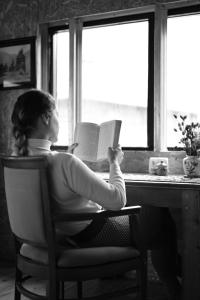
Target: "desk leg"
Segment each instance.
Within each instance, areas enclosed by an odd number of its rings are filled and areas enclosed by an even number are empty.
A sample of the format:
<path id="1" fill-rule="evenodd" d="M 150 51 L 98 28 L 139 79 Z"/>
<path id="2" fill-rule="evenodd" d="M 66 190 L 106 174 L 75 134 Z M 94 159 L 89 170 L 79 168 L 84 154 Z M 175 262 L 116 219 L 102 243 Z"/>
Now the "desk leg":
<path id="1" fill-rule="evenodd" d="M 200 192 L 193 190 L 184 190 L 182 193 L 182 205 L 183 227 L 183 295 L 182 300 L 200 300 Z"/>

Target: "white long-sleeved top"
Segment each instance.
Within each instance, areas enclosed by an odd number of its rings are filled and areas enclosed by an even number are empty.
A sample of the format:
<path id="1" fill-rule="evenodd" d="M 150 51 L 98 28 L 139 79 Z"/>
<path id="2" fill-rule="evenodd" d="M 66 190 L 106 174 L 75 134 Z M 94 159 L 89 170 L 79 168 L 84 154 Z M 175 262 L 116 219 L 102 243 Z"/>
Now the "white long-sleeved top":
<path id="1" fill-rule="evenodd" d="M 47 140 L 39 139 L 29 139 L 28 142 L 29 155 L 47 155 L 49 164 L 51 195 L 54 202 L 55 210 L 65 212 L 94 212 L 100 209 L 101 207 L 105 209 L 116 210 L 125 206 L 126 202 L 126 193 L 124 180 L 118 163 L 114 163 L 110 164 L 110 175 L 109 182 L 107 182 L 97 176 L 92 170 L 73 154 L 61 152 L 53 151 L 50 150 L 51 142 Z M 90 222 L 76 222 L 76 225 L 68 224 L 64 225 L 60 229 L 64 230 L 66 234 L 72 235 L 77 233 L 84 229 Z"/>

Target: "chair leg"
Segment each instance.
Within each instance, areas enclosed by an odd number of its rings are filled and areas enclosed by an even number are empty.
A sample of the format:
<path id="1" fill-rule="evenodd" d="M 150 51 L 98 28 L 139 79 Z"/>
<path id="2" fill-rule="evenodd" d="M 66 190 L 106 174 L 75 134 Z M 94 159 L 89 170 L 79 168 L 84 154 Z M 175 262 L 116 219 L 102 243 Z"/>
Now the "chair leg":
<path id="1" fill-rule="evenodd" d="M 139 286 L 139 292 L 138 299 L 141 300 L 146 300 L 147 298 L 147 266 L 145 261 L 143 261 L 140 269 L 138 270 L 137 271 L 137 279 Z"/>
<path id="2" fill-rule="evenodd" d="M 60 283 L 60 287 L 59 285 L 60 289 L 60 295 L 62 300 L 64 300 L 64 295 L 65 297 L 64 290 L 64 283 L 62 280 Z"/>
<path id="3" fill-rule="evenodd" d="M 20 270 L 16 268 L 15 275 L 15 283 L 14 298 L 16 300 L 20 300 L 21 298 L 21 294 L 18 290 L 17 288 L 17 284 L 18 282 L 21 283 L 22 281 L 22 274 Z"/>
<path id="4" fill-rule="evenodd" d="M 55 300 L 59 299 L 59 282 L 48 282 L 46 288 L 46 295 L 48 298 L 48 300 L 53 300 L 57 299 Z"/>
<path id="5" fill-rule="evenodd" d="M 21 299 L 21 295 L 19 291 L 18 292 L 17 288 L 15 284 L 14 298 L 14 300 L 20 300 Z"/>
<path id="6" fill-rule="evenodd" d="M 83 296 L 82 291 L 82 282 L 81 281 L 77 281 L 77 293 L 78 299 L 82 299 Z"/>

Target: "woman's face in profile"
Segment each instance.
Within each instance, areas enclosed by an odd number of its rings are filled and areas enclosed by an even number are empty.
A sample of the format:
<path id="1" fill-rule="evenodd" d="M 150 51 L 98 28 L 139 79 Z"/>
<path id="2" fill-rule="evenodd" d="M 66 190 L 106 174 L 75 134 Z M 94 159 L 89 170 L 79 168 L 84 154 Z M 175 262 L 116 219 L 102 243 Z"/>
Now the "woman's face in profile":
<path id="1" fill-rule="evenodd" d="M 56 142 L 58 138 L 59 128 L 58 113 L 56 109 L 54 109 L 51 114 L 50 120 L 49 123 L 49 134 L 51 142 L 54 143 Z"/>

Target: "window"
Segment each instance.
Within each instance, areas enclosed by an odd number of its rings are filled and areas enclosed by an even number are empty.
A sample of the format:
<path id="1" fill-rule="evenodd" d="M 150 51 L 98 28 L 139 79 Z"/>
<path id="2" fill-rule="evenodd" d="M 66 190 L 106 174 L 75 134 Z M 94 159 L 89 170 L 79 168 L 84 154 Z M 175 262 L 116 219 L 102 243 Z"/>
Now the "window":
<path id="1" fill-rule="evenodd" d="M 70 130 L 73 130 L 72 121 L 73 113 L 80 115 L 75 120 L 99 123 L 112 119 L 122 119 L 122 126 L 120 143 L 124 148 L 153 149 L 153 73 L 154 21 L 153 14 L 143 14 L 143 15 L 119 17 L 101 20 L 83 22 L 81 31 L 82 39 L 82 44 L 76 43 L 76 47 L 81 47 L 75 50 L 74 56 L 76 57 L 76 53 L 81 50 L 81 70 L 79 75 L 81 79 L 81 93 L 79 99 L 70 99 L 69 94 L 69 31 L 53 28 L 52 40 L 53 66 L 52 71 L 53 77 L 53 93 L 57 100 L 60 123 L 60 132 L 58 145 L 68 145 L 70 142 Z M 72 101 L 75 101 L 77 106 L 75 112 L 72 111 Z M 75 80 L 74 84 L 76 88 L 77 83 Z"/>
<path id="2" fill-rule="evenodd" d="M 57 145 L 67 145 L 71 144 L 70 138 L 71 122 L 73 113 L 71 103 L 69 97 L 69 30 L 61 27 L 50 31 L 52 44 L 52 71 L 53 76 L 51 84 L 52 86 L 52 92 L 55 98 L 58 111 L 59 121 L 60 127 Z"/>
<path id="3" fill-rule="evenodd" d="M 112 119 L 122 119 L 122 126 L 120 140 L 120 144 L 124 147 L 139 147 L 148 148 L 147 132 L 148 124 L 148 93 L 149 33 L 149 19 L 135 21 L 114 23 L 99 25 L 97 21 L 95 25 L 88 23 L 83 27 L 82 44 L 82 120 L 87 121 L 100 123 Z"/>
<path id="4" fill-rule="evenodd" d="M 199 82 L 200 76 L 200 40 L 199 36 L 200 30 L 200 10 L 198 6 L 194 9 L 192 8 L 178 9 L 169 11 L 169 15 L 167 25 L 167 119 L 168 123 L 167 142 L 168 147 L 172 147 L 179 146 L 178 142 L 179 136 L 172 130 L 177 124 L 176 120 L 173 118 L 173 114 L 179 113 L 188 116 L 187 121 L 200 122 L 200 86 Z"/>

